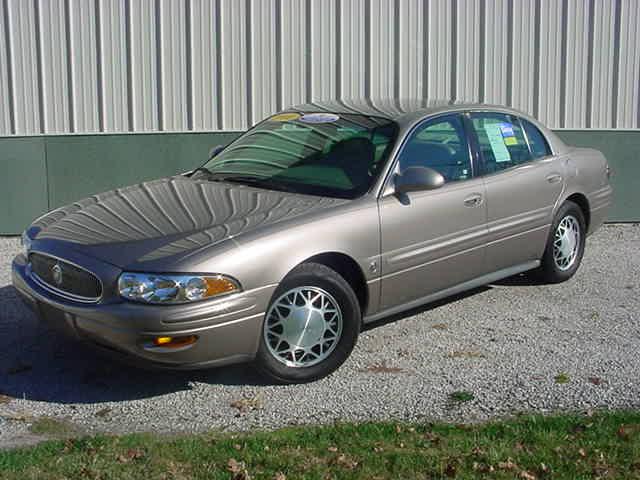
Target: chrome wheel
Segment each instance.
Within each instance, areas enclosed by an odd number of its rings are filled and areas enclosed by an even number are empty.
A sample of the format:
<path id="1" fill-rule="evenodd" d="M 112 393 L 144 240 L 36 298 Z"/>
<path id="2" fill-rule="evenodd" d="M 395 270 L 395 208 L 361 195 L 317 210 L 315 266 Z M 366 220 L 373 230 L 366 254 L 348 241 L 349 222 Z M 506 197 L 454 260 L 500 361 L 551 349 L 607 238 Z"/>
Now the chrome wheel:
<path id="1" fill-rule="evenodd" d="M 263 333 L 265 342 L 270 354 L 279 361 L 290 367 L 308 367 L 316 364 L 324 360 L 333 352 L 341 337 L 343 325 L 343 317 L 338 303 L 329 293 L 320 288 L 312 286 L 304 286 L 291 289 L 274 301 L 267 314 Z"/>
<path id="2" fill-rule="evenodd" d="M 567 214 L 559 223 L 554 234 L 553 253 L 554 262 L 559 270 L 565 271 L 571 268 L 574 264 L 579 253 L 581 237 L 580 229 L 580 225 L 577 219 L 573 216 Z"/>

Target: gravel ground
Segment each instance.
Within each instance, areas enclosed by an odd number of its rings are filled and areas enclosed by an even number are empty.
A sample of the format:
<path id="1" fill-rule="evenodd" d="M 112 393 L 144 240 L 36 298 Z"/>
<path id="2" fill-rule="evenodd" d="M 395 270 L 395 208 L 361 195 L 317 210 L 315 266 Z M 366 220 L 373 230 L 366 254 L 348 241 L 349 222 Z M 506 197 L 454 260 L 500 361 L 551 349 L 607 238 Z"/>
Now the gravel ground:
<path id="1" fill-rule="evenodd" d="M 10 284 L 10 259 L 19 250 L 18 239 L 0 239 L 0 395 L 0 446 L 8 447 L 39 440 L 28 430 L 33 420 L 43 416 L 66 420 L 82 432 L 197 431 L 213 428 L 232 430 L 279 427 L 290 424 L 374 419 L 475 421 L 524 411 L 547 412 L 557 410 L 640 407 L 640 253 L 640 227 L 636 225 L 607 225 L 589 239 L 583 265 L 574 278 L 565 284 L 549 286 L 531 285 L 521 276 L 380 322 L 364 331 L 351 358 L 335 375 L 312 384 L 291 386 L 268 385 L 246 365 L 201 373 L 170 373 L 139 371 L 107 361 L 89 350 L 41 328 L 36 319 L 21 304 Z M 449 395 L 458 391 L 471 392 L 473 400 L 456 403 Z"/>

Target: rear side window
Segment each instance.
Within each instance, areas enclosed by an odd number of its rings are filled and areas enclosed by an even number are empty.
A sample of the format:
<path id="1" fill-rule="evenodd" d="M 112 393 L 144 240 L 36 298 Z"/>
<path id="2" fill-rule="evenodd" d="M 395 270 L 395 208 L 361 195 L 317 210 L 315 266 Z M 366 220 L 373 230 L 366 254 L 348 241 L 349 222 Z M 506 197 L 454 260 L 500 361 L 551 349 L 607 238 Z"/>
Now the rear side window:
<path id="1" fill-rule="evenodd" d="M 544 136 L 537 127 L 527 120 L 521 119 L 521 122 L 526 133 L 529 144 L 534 158 L 539 158 L 551 155 L 552 154 L 548 144 Z"/>
<path id="2" fill-rule="evenodd" d="M 498 113 L 472 113 L 471 118 L 473 127 L 477 136 L 483 160 L 484 173 L 491 173 L 510 168 L 531 161 L 532 157 L 524 134 L 519 122 L 509 115 Z"/>

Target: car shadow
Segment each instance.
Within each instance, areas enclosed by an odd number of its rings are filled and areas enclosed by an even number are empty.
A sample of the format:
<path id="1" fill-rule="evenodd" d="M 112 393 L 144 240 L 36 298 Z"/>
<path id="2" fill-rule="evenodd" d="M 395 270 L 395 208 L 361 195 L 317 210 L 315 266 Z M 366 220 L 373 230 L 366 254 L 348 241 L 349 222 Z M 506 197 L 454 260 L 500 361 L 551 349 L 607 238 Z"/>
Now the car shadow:
<path id="1" fill-rule="evenodd" d="M 506 286 L 533 286 L 542 285 L 542 282 L 534 275 L 530 272 L 523 272 L 525 273 L 518 274 L 493 283 L 493 285 Z"/>
<path id="2" fill-rule="evenodd" d="M 250 365 L 236 365 L 202 371 L 164 371 L 142 368 L 119 362 L 76 340 L 68 338 L 40 322 L 35 314 L 25 306 L 12 286 L 0 287 L 0 393 L 11 397 L 65 404 L 101 403 L 149 398 L 179 391 L 191 390 L 195 382 L 215 385 L 264 386 L 273 384 L 269 379 L 260 374 Z M 369 330 L 443 306 L 489 290 L 490 286 L 481 287 L 366 324 L 364 330 Z"/>
<path id="3" fill-rule="evenodd" d="M 479 287 L 429 303 L 395 314 L 388 316 L 376 321 L 365 324 L 362 331 L 368 331 L 407 318 L 441 307 L 450 303 L 456 302 L 481 293 L 490 290 L 491 286 L 488 285 Z"/>
<path id="4" fill-rule="evenodd" d="M 96 403 L 140 399 L 158 396 L 168 393 L 193 389 L 194 382 L 229 385 L 266 385 L 270 382 L 248 365 L 238 365 L 203 371 L 165 371 L 145 369 L 125 364 L 106 356 L 76 340 L 67 338 L 38 321 L 37 316 L 25 306 L 12 286 L 0 287 L 0 393 L 15 398 L 69 404 Z"/>

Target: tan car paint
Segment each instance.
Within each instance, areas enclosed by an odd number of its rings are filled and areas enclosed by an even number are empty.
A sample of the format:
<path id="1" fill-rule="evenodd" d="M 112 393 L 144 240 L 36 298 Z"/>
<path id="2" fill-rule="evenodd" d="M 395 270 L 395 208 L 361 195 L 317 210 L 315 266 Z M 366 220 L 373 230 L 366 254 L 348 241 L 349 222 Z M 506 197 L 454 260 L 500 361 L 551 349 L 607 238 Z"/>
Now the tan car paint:
<path id="1" fill-rule="evenodd" d="M 28 231 L 33 238 L 33 249 L 74 262 L 96 274 L 104 284 L 103 296 L 98 304 L 80 305 L 42 290 L 30 277 L 27 259 L 21 254 L 13 262 L 13 284 L 35 310 L 50 312 L 49 321 L 86 340 L 122 356 L 169 368 L 198 368 L 249 360 L 256 354 L 264 315 L 277 284 L 296 266 L 321 254 L 336 254 L 356 262 L 366 283 L 367 303 L 362 311 L 366 322 L 535 267 L 539 262 L 555 211 L 569 195 L 580 194 L 589 201 L 590 233 L 601 225 L 612 197 L 601 152 L 569 148 L 536 120 L 509 108 L 480 105 L 446 105 L 392 113 L 401 130 L 387 165 L 369 193 L 355 200 L 340 200 L 188 180 L 175 177 L 98 195 L 44 215 Z M 402 140 L 422 121 L 445 113 L 471 111 L 505 112 L 528 119 L 544 133 L 555 155 L 495 174 L 445 185 L 437 190 L 396 195 L 393 186 L 397 154 L 402 148 Z M 224 273 L 238 280 L 244 291 L 221 298 L 188 305 L 142 305 L 122 300 L 116 290 L 117 277 L 124 270 L 160 272 Z M 190 349 L 168 353 L 147 347 L 149 336 L 198 334 L 200 341 Z M 330 107 L 313 105 L 293 108 L 299 111 L 325 111 Z M 464 200 L 479 194 L 483 200 L 471 209 Z M 340 102 L 331 107 L 337 113 L 354 110 Z M 552 175 L 561 175 L 561 181 L 548 181 Z"/>

